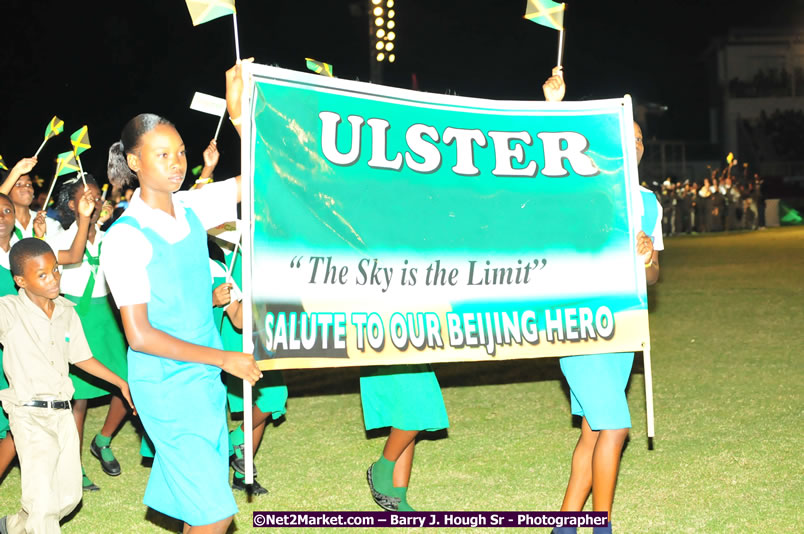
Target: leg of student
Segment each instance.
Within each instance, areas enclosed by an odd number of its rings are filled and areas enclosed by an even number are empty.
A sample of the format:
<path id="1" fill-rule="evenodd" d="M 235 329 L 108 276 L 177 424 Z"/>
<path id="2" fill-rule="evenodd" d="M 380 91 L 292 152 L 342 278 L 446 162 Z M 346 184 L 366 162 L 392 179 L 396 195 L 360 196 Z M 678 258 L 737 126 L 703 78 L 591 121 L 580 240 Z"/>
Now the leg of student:
<path id="1" fill-rule="evenodd" d="M 127 408 L 122 399 L 116 395 L 112 395 L 104 424 L 101 430 L 93 439 L 90 446 L 90 450 L 95 457 L 99 459 L 102 468 L 105 473 L 110 476 L 117 476 L 121 474 L 121 468 L 112 451 L 110 446 L 113 433 L 118 429 L 128 414 Z"/>
<path id="2" fill-rule="evenodd" d="M 252 495 L 261 495 L 269 493 L 256 480 L 256 467 L 254 467 L 254 481 L 250 489 L 246 488 L 244 472 L 245 468 L 244 451 L 243 445 L 244 441 L 244 428 L 242 424 L 230 433 L 230 452 L 236 456 L 231 465 L 234 469 L 232 484 L 233 489 L 238 490 L 249 490 Z M 272 414 L 263 412 L 255 405 L 252 409 L 252 415 L 253 423 L 252 428 L 253 454 L 256 455 L 258 449 L 265 431 L 267 420 Z"/>
<path id="3" fill-rule="evenodd" d="M 111 438 L 113 434 L 120 426 L 128 414 L 127 408 L 123 400 L 117 395 L 112 395 L 108 412 L 103 426 L 100 433 L 103 437 Z"/>
<path id="4" fill-rule="evenodd" d="M 87 409 L 88 403 L 86 399 L 76 399 L 78 400 L 73 400 L 72 405 L 73 414 L 79 438 L 79 450 L 81 450 L 83 443 L 83 432 Z"/>
<path id="5" fill-rule="evenodd" d="M 80 460 L 80 452 L 79 437 L 73 426 L 74 422 L 72 417 L 63 410 L 54 410 L 53 415 L 57 418 L 55 423 L 59 449 L 58 460 L 53 475 L 57 489 L 59 513 L 58 519 L 62 519 L 74 510 L 82 498 L 82 472 Z"/>
<path id="6" fill-rule="evenodd" d="M 263 436 L 266 426 L 267 420 L 271 417 L 271 413 L 266 413 L 259 409 L 255 404 L 252 409 L 252 418 L 253 422 L 252 426 L 253 452 L 255 455 Z M 243 440 L 243 433 L 245 432 L 244 423 L 243 423 L 231 433 L 232 446 L 236 446 L 242 444 Z"/>
<path id="7" fill-rule="evenodd" d="M 79 440 L 79 459 L 81 458 L 81 454 L 83 443 L 83 434 L 88 402 L 86 399 L 77 399 L 72 401 L 72 413 L 74 418 Z M 82 483 L 85 490 L 90 491 L 96 491 L 101 489 L 91 481 L 84 471 L 82 466 L 83 479 Z"/>
<path id="8" fill-rule="evenodd" d="M 594 511 L 606 511 L 609 515 L 609 521 L 611 521 L 611 511 L 616 483 L 620 459 L 624 443 L 629 431 L 627 428 L 608 430 L 600 430 L 592 459 L 593 507 Z"/>
<path id="9" fill-rule="evenodd" d="M 399 456 L 396 462 L 393 473 L 393 487 L 408 487 L 412 468 L 415 445 L 415 437 Z"/>
<path id="10" fill-rule="evenodd" d="M 599 432 L 591 430 L 585 417 L 582 420 L 581 435 L 573 453 L 572 460 L 571 473 L 563 502 L 560 511 L 581 511 L 592 488 L 593 477 L 592 468 L 592 461 Z"/>
<path id="11" fill-rule="evenodd" d="M 0 479 L 1 479 L 16 455 L 16 450 L 13 438 L 9 431 L 4 438 L 0 442 Z"/>
<path id="12" fill-rule="evenodd" d="M 185 523 L 183 529 L 183 534 L 225 534 L 233 518 L 233 516 L 211 524 L 195 526 L 191 526 Z"/>
<path id="13" fill-rule="evenodd" d="M 81 499 L 80 478 L 80 464 L 78 460 L 78 438 L 74 422 L 69 413 L 46 409 L 14 407 L 9 415 L 10 425 L 15 437 L 22 474 L 22 511 L 7 517 L 7 527 L 9 534 L 32 532 L 47 534 L 60 532 L 59 519 L 74 508 Z"/>

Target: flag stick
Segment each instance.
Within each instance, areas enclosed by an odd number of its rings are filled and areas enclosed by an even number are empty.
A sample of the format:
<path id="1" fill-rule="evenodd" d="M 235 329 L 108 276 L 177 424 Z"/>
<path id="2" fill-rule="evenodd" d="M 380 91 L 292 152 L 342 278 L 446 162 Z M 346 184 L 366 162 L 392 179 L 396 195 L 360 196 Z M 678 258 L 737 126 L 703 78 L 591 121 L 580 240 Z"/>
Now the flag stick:
<path id="1" fill-rule="evenodd" d="M 33 157 L 36 158 L 46 143 L 48 139 L 46 137 L 36 152 Z"/>
<path id="2" fill-rule="evenodd" d="M 45 211 L 47 210 L 47 207 L 56 183 L 57 181 L 58 175 L 54 173 L 54 177 L 51 184 L 47 197 L 42 207 L 42 210 Z M 56 173 L 58 173 L 58 165 L 57 168 Z"/>
<path id="3" fill-rule="evenodd" d="M 84 187 L 85 192 L 87 188 L 87 184 L 84 176 L 84 172 L 82 166 L 81 161 L 77 153 L 75 153 L 75 156 L 78 163 L 80 172 L 80 176 L 82 180 Z"/>
<path id="4" fill-rule="evenodd" d="M 222 123 L 225 116 L 226 116 L 227 110 L 224 110 L 224 111 L 219 120 L 216 130 L 214 138 L 215 142 L 217 140 Z"/>
<path id="5" fill-rule="evenodd" d="M 227 267 L 226 278 L 226 280 L 231 280 L 231 274 L 234 264 L 236 260 L 236 257 L 240 243 L 240 239 L 237 240 L 239 241 L 235 244 L 234 253 L 233 251 L 232 259 L 230 263 Z"/>
<path id="6" fill-rule="evenodd" d="M 647 436 L 652 439 L 655 435 L 654 422 L 653 392 L 650 349 L 649 344 L 643 348 L 643 359 L 644 375 L 646 399 L 647 425 Z"/>
<path id="7" fill-rule="evenodd" d="M 557 67 L 562 67 L 563 56 L 564 48 L 564 33 L 566 32 L 562 28 L 559 32 L 559 41 L 558 48 L 557 63 Z"/>
<path id="8" fill-rule="evenodd" d="M 236 13 L 231 14 L 233 17 L 234 33 L 236 53 L 236 59 L 238 63 L 241 59 L 240 50 L 239 39 L 237 19 Z"/>

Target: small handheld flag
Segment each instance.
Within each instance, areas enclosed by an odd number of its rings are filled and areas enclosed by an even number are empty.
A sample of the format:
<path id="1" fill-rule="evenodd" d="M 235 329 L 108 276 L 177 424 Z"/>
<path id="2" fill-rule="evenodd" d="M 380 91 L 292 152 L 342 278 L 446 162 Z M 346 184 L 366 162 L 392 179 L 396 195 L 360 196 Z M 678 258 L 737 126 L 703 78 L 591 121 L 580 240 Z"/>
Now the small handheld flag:
<path id="1" fill-rule="evenodd" d="M 566 8 L 566 4 L 562 3 L 558 3 L 551 0 L 528 0 L 524 18 L 536 23 L 559 31 L 559 39 L 557 59 L 557 66 L 561 68 L 563 59 L 564 41 L 565 32 L 564 23 L 564 15 Z"/>
<path id="2" fill-rule="evenodd" d="M 46 128 L 45 135 L 45 140 L 47 140 L 58 135 L 63 132 L 64 126 L 64 122 L 56 116 L 54 116 Z"/>
<path id="3" fill-rule="evenodd" d="M 528 0 L 525 14 L 523 18 L 544 26 L 560 31 L 564 29 L 563 22 L 565 7 L 565 3 L 559 3 L 549 0 Z"/>
<path id="4" fill-rule="evenodd" d="M 213 115 L 219 117 L 219 119 L 214 138 L 216 141 L 218 136 L 222 122 L 227 110 L 226 100 L 218 97 L 198 92 L 196 92 L 191 103 L 190 108 L 194 110 Z"/>
<path id="5" fill-rule="evenodd" d="M 88 135 L 88 127 L 85 125 L 71 135 L 71 142 L 73 146 L 73 151 L 77 157 L 78 156 L 85 151 L 91 147 L 90 142 Z"/>
<path id="6" fill-rule="evenodd" d="M 329 77 L 333 77 L 333 69 L 332 65 L 324 62 L 315 60 L 310 58 L 305 58 L 307 68 L 312 71 L 318 74 Z"/>
<path id="7" fill-rule="evenodd" d="M 233 17 L 236 54 L 236 60 L 240 60 L 239 38 L 238 33 L 235 0 L 185 0 L 194 26 L 196 26 L 227 15 L 232 15 Z"/>
<path id="8" fill-rule="evenodd" d="M 8 167 L 5 164 L 2 155 L 0 155 L 0 169 L 2 169 L 8 171 Z"/>
<path id="9" fill-rule="evenodd" d="M 206 94 L 200 92 L 196 92 L 190 105 L 191 109 L 213 115 L 217 117 L 223 114 L 226 110 L 226 103 L 225 99 Z"/>
<path id="10" fill-rule="evenodd" d="M 37 157 L 41 150 L 49 139 L 58 135 L 63 131 L 64 127 L 64 122 L 55 115 L 51 120 L 46 128 L 45 133 L 44 139 L 42 143 L 36 152 L 33 157 Z"/>
<path id="11" fill-rule="evenodd" d="M 734 158 L 734 156 L 732 152 L 729 152 L 727 156 L 726 157 L 726 161 L 730 166 Z"/>
<path id="12" fill-rule="evenodd" d="M 196 26 L 227 15 L 231 15 L 236 13 L 235 0 L 185 0 L 192 19 L 193 25 Z"/>
<path id="13" fill-rule="evenodd" d="M 79 171 L 80 169 L 75 159 L 75 154 L 71 151 L 62 153 L 57 156 L 57 165 L 55 174 L 50 186 L 47 197 L 43 205 L 43 209 L 46 209 L 48 205 L 58 177 L 73 172 Z"/>
<path id="14" fill-rule="evenodd" d="M 56 173 L 56 177 L 68 174 L 74 172 L 80 171 L 80 168 L 76 160 L 75 154 L 71 151 L 59 154 L 57 158 L 58 163 Z"/>

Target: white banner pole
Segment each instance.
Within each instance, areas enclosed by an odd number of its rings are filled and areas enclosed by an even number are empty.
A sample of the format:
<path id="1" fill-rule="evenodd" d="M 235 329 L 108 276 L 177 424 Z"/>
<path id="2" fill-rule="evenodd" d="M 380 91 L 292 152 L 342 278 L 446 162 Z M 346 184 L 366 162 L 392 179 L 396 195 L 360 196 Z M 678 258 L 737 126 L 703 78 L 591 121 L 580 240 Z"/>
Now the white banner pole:
<path id="1" fill-rule="evenodd" d="M 231 14 L 233 17 L 234 33 L 236 53 L 236 59 L 238 63 L 241 58 L 240 52 L 239 37 L 238 31 L 237 18 L 236 13 Z"/>
<path id="2" fill-rule="evenodd" d="M 649 439 L 653 439 L 655 435 L 654 420 L 653 389 L 650 349 L 650 345 L 646 345 L 643 349 L 643 361 L 645 388 L 646 402 L 647 424 L 647 435 Z"/>

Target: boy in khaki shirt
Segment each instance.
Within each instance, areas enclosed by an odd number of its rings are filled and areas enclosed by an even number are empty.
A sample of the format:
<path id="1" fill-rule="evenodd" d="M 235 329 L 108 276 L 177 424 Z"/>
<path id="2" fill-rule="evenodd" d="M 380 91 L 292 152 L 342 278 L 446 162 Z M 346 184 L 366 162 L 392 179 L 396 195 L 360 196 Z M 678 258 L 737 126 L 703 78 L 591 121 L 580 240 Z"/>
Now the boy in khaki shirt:
<path id="1" fill-rule="evenodd" d="M 69 405 L 74 391 L 68 372 L 71 364 L 118 387 L 124 397 L 133 407 L 127 383 L 94 358 L 91 353 L 73 304 L 59 295 L 60 275 L 55 254 L 45 242 L 34 238 L 27 238 L 16 243 L 9 252 L 9 262 L 16 284 L 20 287 L 19 294 L 0 297 L 0 342 L 4 347 L 4 369 L 10 385 L 0 395 L 15 440 L 22 476 L 22 509 L 14 515 L 0 518 L 0 534 L 36 533 L 51 534 L 60 532 L 59 521 L 76 507 L 82 496 L 82 479 L 77 430 Z"/>

